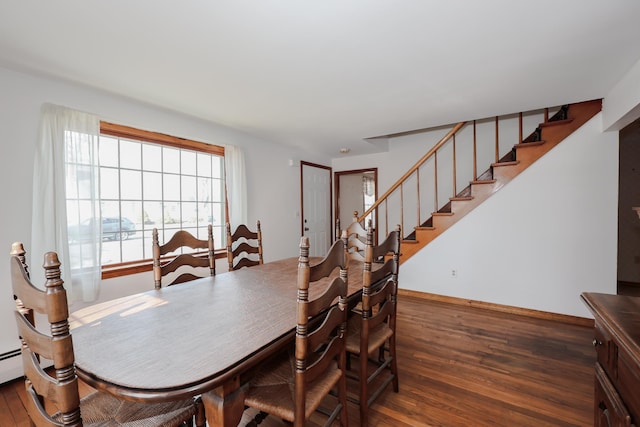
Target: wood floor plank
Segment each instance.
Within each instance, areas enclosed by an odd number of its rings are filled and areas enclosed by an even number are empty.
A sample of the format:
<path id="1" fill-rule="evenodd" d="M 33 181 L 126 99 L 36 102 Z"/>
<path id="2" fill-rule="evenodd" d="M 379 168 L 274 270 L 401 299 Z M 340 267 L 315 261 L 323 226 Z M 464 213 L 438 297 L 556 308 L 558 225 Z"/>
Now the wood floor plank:
<path id="1" fill-rule="evenodd" d="M 12 416 L 8 400 L 7 399 L 7 395 L 10 393 L 3 393 L 0 397 L 0 426 L 7 426 L 14 425 L 16 422 L 13 416 Z"/>
<path id="2" fill-rule="evenodd" d="M 0 400 L 0 426 L 10 426 L 29 427 L 29 422 L 27 413 L 19 393 L 24 389 L 24 382 L 20 380 L 12 383 L 4 389 L 3 387 Z"/>
<path id="3" fill-rule="evenodd" d="M 595 355 L 592 345 L 592 328 L 436 301 L 428 301 L 401 294 L 398 306 L 398 352 L 400 392 L 396 394 L 389 387 L 370 408 L 370 426 L 375 427 L 435 426 L 452 427 L 528 427 L 593 426 L 593 370 Z M 23 399 L 18 391 L 11 391 L 10 385 L 0 386 L 0 427 L 7 422 L 7 399 Z M 356 404 L 348 403 L 350 425 L 359 426 L 359 412 Z M 266 427 L 279 427 L 285 424 L 270 415 L 260 425 Z M 248 422 L 254 414 L 248 410 L 242 422 Z M 314 417 L 312 426 L 321 425 L 321 417 Z M 350 393 L 356 393 L 355 383 L 349 382 Z M 24 420 L 14 420 L 15 425 L 25 425 L 26 415 Z M 81 393 L 87 394 L 91 389 L 83 385 Z M 6 397 L 11 392 L 17 397 Z"/>

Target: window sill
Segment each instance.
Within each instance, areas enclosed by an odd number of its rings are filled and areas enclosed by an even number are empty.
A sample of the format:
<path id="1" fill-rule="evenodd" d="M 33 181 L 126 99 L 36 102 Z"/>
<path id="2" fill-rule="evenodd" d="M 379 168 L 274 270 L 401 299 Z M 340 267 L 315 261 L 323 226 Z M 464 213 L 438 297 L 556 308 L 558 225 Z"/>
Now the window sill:
<path id="1" fill-rule="evenodd" d="M 102 280 L 150 271 L 153 271 L 153 260 L 141 260 L 143 261 L 109 265 L 102 267 Z M 215 252 L 215 259 L 226 258 L 226 249 L 220 249 Z"/>

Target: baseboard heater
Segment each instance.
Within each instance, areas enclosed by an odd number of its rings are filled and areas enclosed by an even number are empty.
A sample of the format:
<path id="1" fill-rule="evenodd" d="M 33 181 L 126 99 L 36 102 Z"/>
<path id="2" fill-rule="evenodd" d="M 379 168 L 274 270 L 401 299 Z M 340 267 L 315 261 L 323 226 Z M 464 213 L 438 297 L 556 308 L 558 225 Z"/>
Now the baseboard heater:
<path id="1" fill-rule="evenodd" d="M 1 361 L 15 357 L 20 356 L 21 352 L 21 350 L 20 349 L 16 349 L 11 351 L 0 354 L 0 361 Z"/>

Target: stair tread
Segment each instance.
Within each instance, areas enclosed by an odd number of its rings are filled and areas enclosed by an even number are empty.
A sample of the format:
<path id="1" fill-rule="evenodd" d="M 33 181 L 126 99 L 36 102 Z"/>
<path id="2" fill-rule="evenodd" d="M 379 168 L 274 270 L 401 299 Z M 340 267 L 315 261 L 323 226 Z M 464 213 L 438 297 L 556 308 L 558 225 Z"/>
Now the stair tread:
<path id="1" fill-rule="evenodd" d="M 406 238 L 402 240 L 402 243 L 415 244 L 419 243 L 418 242 L 417 240 L 413 239 L 406 239 Z"/>
<path id="2" fill-rule="evenodd" d="M 516 144 L 512 147 L 516 149 L 520 148 L 533 147 L 534 147 L 542 145 L 547 141 L 542 140 L 541 141 L 525 142 L 517 144 Z"/>
<path id="3" fill-rule="evenodd" d="M 473 200 L 474 197 L 470 196 L 467 196 L 463 197 L 452 197 L 451 196 L 450 201 L 468 201 Z"/>
<path id="4" fill-rule="evenodd" d="M 480 180 L 470 181 L 470 184 L 492 184 L 496 182 L 495 178 L 490 180 Z"/>
<path id="5" fill-rule="evenodd" d="M 436 228 L 432 226 L 417 226 L 413 228 L 416 230 L 433 230 Z"/>
<path id="6" fill-rule="evenodd" d="M 452 212 L 434 212 L 433 211 L 432 216 L 451 216 L 455 214 Z"/>
<path id="7" fill-rule="evenodd" d="M 516 160 L 515 161 L 511 161 L 494 163 L 491 164 L 492 167 L 496 167 L 509 166 L 516 165 L 520 163 L 520 161 Z"/>
<path id="8" fill-rule="evenodd" d="M 568 119 L 560 120 L 544 122 L 545 123 L 541 123 L 537 126 L 542 127 L 548 127 L 552 126 L 563 125 L 569 123 L 570 123 L 574 120 L 570 118 Z"/>

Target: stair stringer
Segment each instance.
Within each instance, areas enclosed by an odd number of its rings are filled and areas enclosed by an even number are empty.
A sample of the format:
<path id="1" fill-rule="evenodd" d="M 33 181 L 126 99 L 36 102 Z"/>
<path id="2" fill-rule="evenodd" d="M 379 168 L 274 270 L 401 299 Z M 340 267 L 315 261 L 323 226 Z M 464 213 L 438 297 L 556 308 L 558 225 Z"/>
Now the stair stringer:
<path id="1" fill-rule="evenodd" d="M 432 227 L 415 227 L 415 239 L 404 239 L 400 263 L 404 262 L 495 193 L 532 164 L 557 145 L 601 111 L 603 101 L 599 99 L 569 105 L 567 120 L 539 124 L 540 141 L 526 142 L 514 145 L 516 160 L 498 162 L 492 165 L 490 171 L 493 178 L 474 181 L 469 184 L 471 197 L 461 200 L 452 199 L 450 203 L 450 212 L 435 212 L 430 219 Z"/>

